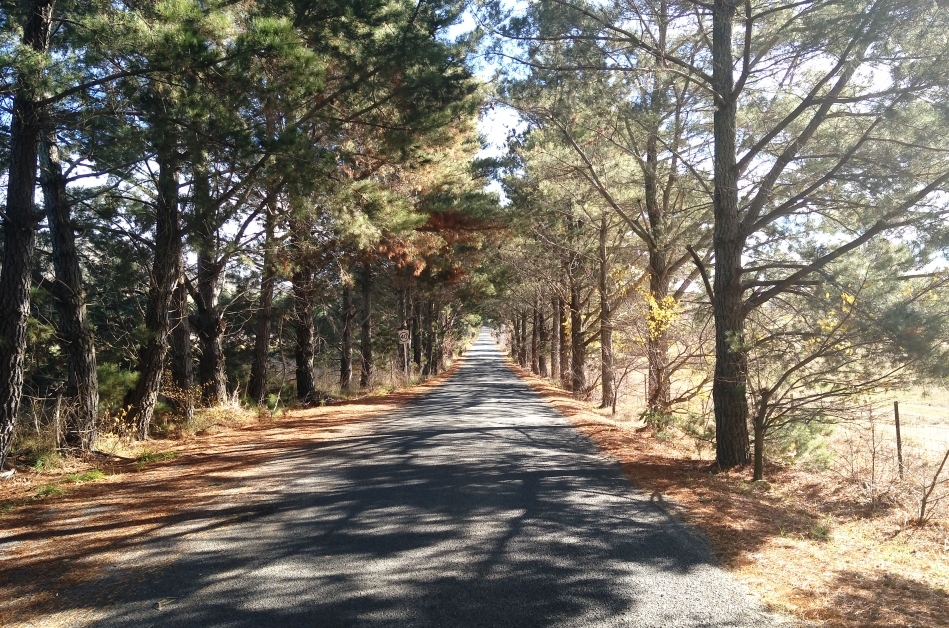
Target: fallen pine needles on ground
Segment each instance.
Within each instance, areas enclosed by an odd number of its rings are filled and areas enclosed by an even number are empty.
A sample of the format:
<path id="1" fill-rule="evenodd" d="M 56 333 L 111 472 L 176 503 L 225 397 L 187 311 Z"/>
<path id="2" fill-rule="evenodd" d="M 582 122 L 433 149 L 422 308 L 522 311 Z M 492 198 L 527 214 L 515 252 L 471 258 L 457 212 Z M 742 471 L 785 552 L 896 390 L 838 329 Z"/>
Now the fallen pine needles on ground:
<path id="1" fill-rule="evenodd" d="M 201 518 L 206 507 L 222 499 L 229 503 L 256 500 L 258 474 L 262 463 L 321 442 L 356 435 L 367 429 L 373 417 L 384 416 L 433 389 L 449 378 L 458 366 L 415 386 L 389 394 L 368 396 L 321 407 L 292 411 L 275 421 L 265 420 L 178 440 L 150 440 L 136 457 L 97 456 L 68 460 L 55 471 L 19 473 L 0 484 L 0 545 L 3 549 L 3 568 L 0 572 L 0 626 L 39 625 L 32 620 L 42 616 L 42 626 L 71 626 L 94 622 L 96 610 L 80 600 L 72 610 L 57 612 L 63 602 L 55 597 L 100 577 L 114 564 L 136 554 L 151 534 L 176 521 Z"/>

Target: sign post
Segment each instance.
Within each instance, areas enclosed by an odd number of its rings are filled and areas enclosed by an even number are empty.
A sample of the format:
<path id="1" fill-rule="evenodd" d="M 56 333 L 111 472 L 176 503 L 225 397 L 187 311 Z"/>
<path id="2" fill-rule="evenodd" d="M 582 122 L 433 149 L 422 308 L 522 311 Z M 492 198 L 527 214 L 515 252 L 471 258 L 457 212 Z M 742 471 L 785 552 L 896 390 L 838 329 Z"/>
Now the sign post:
<path id="1" fill-rule="evenodd" d="M 403 347 L 404 359 L 404 369 L 407 384 L 409 381 L 409 345 L 411 342 L 411 335 L 408 329 L 399 329 L 398 332 L 399 340 Z"/>

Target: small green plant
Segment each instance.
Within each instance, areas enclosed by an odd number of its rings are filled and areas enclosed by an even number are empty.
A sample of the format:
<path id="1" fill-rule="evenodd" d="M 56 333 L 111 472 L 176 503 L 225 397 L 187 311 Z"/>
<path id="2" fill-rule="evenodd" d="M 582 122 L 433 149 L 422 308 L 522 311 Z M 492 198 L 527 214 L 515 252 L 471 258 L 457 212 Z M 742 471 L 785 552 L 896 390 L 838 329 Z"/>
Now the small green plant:
<path id="1" fill-rule="evenodd" d="M 0 515 L 6 514 L 14 510 L 19 504 L 15 502 L 6 502 L 1 504 L 0 505 Z"/>
<path id="2" fill-rule="evenodd" d="M 648 425 L 654 428 L 657 432 L 661 432 L 673 424 L 674 415 L 657 409 L 645 410 L 640 416 L 641 420 Z"/>
<path id="3" fill-rule="evenodd" d="M 691 438 L 698 454 L 700 455 L 706 450 L 714 450 L 715 444 L 715 426 L 714 421 L 707 416 L 700 413 L 688 412 L 676 419 L 676 424 L 679 429 Z"/>
<path id="4" fill-rule="evenodd" d="M 147 448 L 145 448 L 136 458 L 137 467 L 140 469 L 151 463 L 172 460 L 178 457 L 175 452 L 155 452 Z"/>
<path id="5" fill-rule="evenodd" d="M 770 483 L 766 481 L 762 480 L 758 480 L 750 483 L 750 487 L 754 490 L 761 492 L 769 492 L 772 488 Z"/>
<path id="6" fill-rule="evenodd" d="M 139 376 L 138 372 L 123 370 L 117 363 L 101 362 L 97 366 L 97 374 L 100 409 L 110 414 L 121 415 L 125 413 L 122 404 L 125 393 L 135 386 Z"/>
<path id="7" fill-rule="evenodd" d="M 61 457 L 54 451 L 42 453 L 37 457 L 33 465 L 34 470 L 41 473 L 53 470 L 57 468 L 61 461 Z"/>
<path id="8" fill-rule="evenodd" d="M 60 495 L 66 492 L 61 488 L 61 487 L 55 484 L 51 484 L 42 487 L 37 490 L 35 494 L 38 498 Z"/>
<path id="9" fill-rule="evenodd" d="M 812 526 L 809 535 L 813 540 L 822 541 L 822 542 L 826 541 L 830 538 L 833 522 L 833 520 L 829 515 L 816 522 Z"/>
<path id="10" fill-rule="evenodd" d="M 104 473 L 98 469 L 93 469 L 89 471 L 67 475 L 66 479 L 77 484 L 101 479 L 105 477 Z"/>

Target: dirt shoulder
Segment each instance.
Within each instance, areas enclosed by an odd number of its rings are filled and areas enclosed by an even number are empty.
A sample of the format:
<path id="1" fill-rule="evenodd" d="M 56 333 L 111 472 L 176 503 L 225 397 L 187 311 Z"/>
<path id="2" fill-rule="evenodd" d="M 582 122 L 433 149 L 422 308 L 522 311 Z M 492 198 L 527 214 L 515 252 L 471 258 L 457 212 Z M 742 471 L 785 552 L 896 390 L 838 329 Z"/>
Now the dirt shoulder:
<path id="1" fill-rule="evenodd" d="M 509 367 L 610 455 L 619 460 L 631 481 L 706 535 L 722 565 L 747 584 L 770 609 L 791 614 L 811 625 L 851 627 L 876 626 L 949 626 L 949 524 L 936 521 L 921 529 L 908 524 L 896 513 L 868 514 L 857 494 L 859 489 L 831 475 L 770 466 L 764 483 L 751 483 L 748 469 L 714 474 L 708 464 L 686 449 L 656 439 L 652 430 L 641 423 L 614 420 L 608 413 L 571 398 L 568 393 L 508 362 Z"/>
<path id="2" fill-rule="evenodd" d="M 57 615 L 57 597 L 86 582 L 106 576 L 109 564 L 125 553 L 135 553 L 155 531 L 199 515 L 203 509 L 224 500 L 235 501 L 253 499 L 254 476 L 262 464 L 291 450 L 366 433 L 375 417 L 384 416 L 427 393 L 451 377 L 460 364 L 458 360 L 453 368 L 419 385 L 382 396 L 372 396 L 310 409 L 293 411 L 274 421 L 263 420 L 238 428 L 229 428 L 184 440 L 154 440 L 147 443 L 153 459 L 147 462 L 103 456 L 72 464 L 57 474 L 18 474 L 0 484 L 0 591 L 0 626 L 29 625 L 30 619 L 43 616 L 43 626 L 74 625 L 84 620 L 75 614 Z M 74 478 L 92 473 L 99 478 L 81 482 Z"/>

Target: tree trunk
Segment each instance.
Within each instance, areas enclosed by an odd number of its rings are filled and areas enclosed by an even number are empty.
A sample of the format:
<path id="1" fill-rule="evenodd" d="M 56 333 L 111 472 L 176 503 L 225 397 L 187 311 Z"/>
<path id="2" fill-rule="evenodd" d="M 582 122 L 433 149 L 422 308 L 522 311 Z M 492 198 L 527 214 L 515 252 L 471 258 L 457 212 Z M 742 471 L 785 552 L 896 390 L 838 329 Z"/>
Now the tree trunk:
<path id="1" fill-rule="evenodd" d="M 166 142 L 167 138 L 163 138 L 159 144 L 156 159 L 159 168 L 158 185 L 158 198 L 156 204 L 155 255 L 151 270 L 145 320 L 147 339 L 139 349 L 138 356 L 139 379 L 136 386 L 126 395 L 123 405 L 129 408 L 127 416 L 139 439 L 147 438 L 161 384 L 171 325 L 170 312 L 174 292 L 182 271 L 182 237 L 179 210 L 178 185 L 179 166 L 177 146 Z"/>
<path id="2" fill-rule="evenodd" d="M 360 351 L 361 362 L 360 387 L 367 390 L 371 385 L 373 373 L 372 340 L 372 275 L 371 262 L 367 260 L 363 262 L 361 282 L 362 301 Z"/>
<path id="3" fill-rule="evenodd" d="M 570 289 L 571 293 L 570 311 L 571 339 L 571 388 L 576 398 L 580 398 L 585 392 L 586 387 L 585 370 L 585 355 L 586 351 L 582 326 L 581 298 L 579 282 L 572 277 Z"/>
<path id="4" fill-rule="evenodd" d="M 413 361 L 417 370 L 421 373 L 423 348 L 422 343 L 422 324 L 421 301 L 419 296 L 415 295 L 412 300 L 412 341 Z"/>
<path id="5" fill-rule="evenodd" d="M 537 313 L 537 320 L 539 324 L 539 338 L 538 367 L 539 375 L 545 378 L 549 376 L 547 361 L 547 355 L 549 351 L 550 330 L 546 325 L 546 317 L 543 310 L 545 304 L 539 298 L 535 310 Z"/>
<path id="6" fill-rule="evenodd" d="M 433 363 L 433 350 L 434 340 L 432 331 L 433 329 L 433 317 L 432 319 L 433 305 L 430 301 L 426 301 L 424 307 L 424 314 L 422 332 L 422 341 L 425 364 L 423 370 L 423 375 L 427 376 L 435 374 L 432 371 Z"/>
<path id="7" fill-rule="evenodd" d="M 295 351 L 296 373 L 296 386 L 298 399 L 306 403 L 314 402 L 316 394 L 314 366 L 315 344 L 315 328 L 312 317 L 313 305 L 312 296 L 311 279 L 306 272 L 297 271 L 292 275 L 292 287 L 294 295 L 295 330 L 296 342 Z"/>
<path id="8" fill-rule="evenodd" d="M 519 314 L 515 311 L 512 324 L 511 349 L 511 354 L 512 360 L 519 365 L 521 361 L 520 352 L 520 323 Z"/>
<path id="9" fill-rule="evenodd" d="M 292 243 L 297 258 L 291 278 L 294 305 L 295 333 L 296 386 L 298 399 L 306 404 L 317 402 L 314 367 L 315 343 L 315 327 L 313 319 L 313 312 L 315 297 L 312 264 L 304 237 L 298 234 L 302 231 L 298 225 L 290 227 L 294 233 Z"/>
<path id="10" fill-rule="evenodd" d="M 523 368 L 527 368 L 530 357 L 528 352 L 527 319 L 527 315 L 526 311 L 520 314 L 520 330 L 519 365 Z"/>
<path id="11" fill-rule="evenodd" d="M 220 405 L 227 397 L 223 349 L 223 321 L 219 306 L 220 287 L 224 264 L 219 258 L 218 204 L 212 199 L 207 151 L 202 148 L 194 148 L 192 152 L 194 156 L 192 191 L 194 212 L 193 225 L 194 240 L 197 250 L 197 265 L 196 290 L 193 295 L 197 311 L 192 323 L 198 337 L 200 352 L 198 367 L 198 375 L 203 405 L 208 406 Z"/>
<path id="12" fill-rule="evenodd" d="M 560 358 L 560 379 L 561 385 L 565 390 L 570 390 L 572 382 L 571 371 L 571 347 L 567 337 L 566 304 L 563 298 L 558 297 L 558 307 L 557 311 Z"/>
<path id="13" fill-rule="evenodd" d="M 609 265 L 607 254 L 607 218 L 605 212 L 601 217 L 601 221 L 599 237 L 599 281 L 598 286 L 600 305 L 600 334 L 601 356 L 601 387 L 602 393 L 601 408 L 612 408 L 615 395 L 615 379 L 612 344 L 612 338 L 613 324 L 608 281 Z"/>
<path id="14" fill-rule="evenodd" d="M 179 412 L 187 424 L 192 424 L 194 419 L 194 383 L 193 360 L 191 341 L 191 330 L 189 320 L 187 299 L 189 294 L 183 275 L 179 280 L 173 296 L 172 317 L 171 323 L 172 327 L 170 346 L 171 358 L 171 371 L 176 390 L 174 401 L 177 406 Z"/>
<path id="15" fill-rule="evenodd" d="M 409 287 L 397 289 L 398 310 L 399 318 L 399 330 L 409 330 L 409 303 L 411 298 Z M 403 374 L 408 374 L 410 365 L 410 360 L 406 349 L 401 342 L 397 345 L 397 350 L 400 369 Z"/>
<path id="16" fill-rule="evenodd" d="M 736 135 L 737 105 L 733 86 L 732 28 L 737 0 L 715 0 L 713 11 L 713 88 L 717 100 L 713 121 L 714 143 L 714 227 L 713 240 L 715 264 L 713 312 L 715 320 L 716 360 L 713 384 L 713 396 L 716 425 L 716 459 L 721 468 L 725 469 L 749 463 L 748 408 L 746 395 L 747 373 L 747 354 L 743 333 L 745 315 L 741 283 L 741 257 L 746 236 L 741 232 L 738 211 L 738 175 L 736 161 Z"/>
<path id="17" fill-rule="evenodd" d="M 201 349 L 199 361 L 199 379 L 203 405 L 214 406 L 225 402 L 227 397 L 223 342 L 224 323 L 219 306 L 220 282 L 223 266 L 207 252 L 199 252 L 198 256 L 197 299 L 198 312 L 195 318 L 195 325 Z"/>
<path id="18" fill-rule="evenodd" d="M 648 361 L 647 408 L 649 412 L 667 414 L 670 410 L 670 379 L 668 371 L 668 353 L 669 347 L 667 331 L 664 327 L 664 322 L 656 321 L 661 324 L 657 327 L 648 329 L 646 348 Z M 662 307 L 668 294 L 668 282 L 666 277 L 660 253 L 651 253 L 650 284 L 650 294 L 655 300 L 657 305 Z"/>
<path id="19" fill-rule="evenodd" d="M 433 333 L 434 337 L 434 362 L 435 368 L 433 375 L 442 371 L 445 364 L 444 355 L 445 357 L 445 331 L 447 328 L 447 320 L 443 320 L 441 312 L 442 308 L 436 305 L 434 319 L 436 323 Z"/>
<path id="20" fill-rule="evenodd" d="M 430 340 L 428 345 L 429 353 L 428 360 L 430 365 L 429 370 L 429 374 L 433 376 L 438 375 L 440 368 L 439 330 L 438 319 L 440 308 L 437 301 L 433 300 L 430 305 L 430 313 L 429 317 L 430 323 L 429 328 Z"/>
<path id="21" fill-rule="evenodd" d="M 561 349 L 561 338 L 563 333 L 561 300 L 557 295 L 551 296 L 551 310 L 552 314 L 551 321 L 552 328 L 550 336 L 551 340 L 550 354 L 551 358 L 550 378 L 556 382 L 560 380 L 561 374 L 561 363 L 560 359 Z"/>
<path id="22" fill-rule="evenodd" d="M 353 344 L 352 339 L 353 323 L 355 319 L 355 311 L 353 301 L 353 287 L 348 278 L 343 281 L 342 294 L 342 312 L 340 375 L 340 388 L 345 393 L 350 391 L 352 384 L 353 369 L 352 360 L 352 354 Z"/>
<path id="23" fill-rule="evenodd" d="M 538 312 L 536 306 L 532 306 L 531 339 L 531 372 L 536 375 L 540 373 L 538 354 L 539 339 L 538 318 Z"/>
<path id="24" fill-rule="evenodd" d="M 67 196 L 66 183 L 53 133 L 49 132 L 40 145 L 40 178 L 51 241 L 52 258 L 55 276 L 53 298 L 57 313 L 57 329 L 67 354 L 68 376 L 64 393 L 64 399 L 68 408 L 65 441 L 67 445 L 78 447 L 83 451 L 92 451 L 97 435 L 98 389 L 94 334 L 87 318 L 85 295 L 78 251 L 71 219 L 71 207 Z"/>
<path id="25" fill-rule="evenodd" d="M 438 375 L 438 365 L 435 361 L 435 344 L 437 341 L 435 330 L 437 311 L 434 301 L 429 301 L 425 306 L 424 344 L 425 350 L 425 375 Z"/>
<path id="26" fill-rule="evenodd" d="M 7 199 L 3 221 L 3 256 L 0 271 L 0 470 L 10 447 L 22 394 L 24 358 L 26 349 L 32 270 L 36 230 L 39 219 L 34 204 L 37 170 L 37 154 L 43 121 L 42 112 L 33 95 L 42 76 L 25 76 L 26 71 L 18 72 L 14 88 L 9 140 L 10 162 L 7 177 Z M 40 0 L 31 3 L 23 31 L 22 44 L 42 53 L 49 47 L 53 0 Z"/>
<path id="27" fill-rule="evenodd" d="M 265 402 L 268 388 L 268 370 L 273 312 L 273 302 L 276 274 L 274 258 L 276 244 L 274 234 L 276 218 L 276 207 L 270 206 L 265 219 L 265 243 L 259 300 L 258 304 L 254 350 L 250 377 L 248 382 L 247 395 L 254 404 L 261 405 Z"/>
<path id="28" fill-rule="evenodd" d="M 660 199 L 658 168 L 660 147 L 660 130 L 658 125 L 662 115 L 663 96 L 659 78 L 655 78 L 649 104 L 654 124 L 650 129 L 646 144 L 646 157 L 643 169 L 644 183 L 643 192 L 651 239 L 648 243 L 649 265 L 648 270 L 650 295 L 655 301 L 655 308 L 665 308 L 668 294 L 668 281 L 666 230 L 666 202 Z M 649 412 L 664 415 L 670 411 L 670 375 L 668 371 L 668 348 L 667 319 L 655 319 L 647 331 L 646 350 L 648 364 L 646 405 Z"/>

